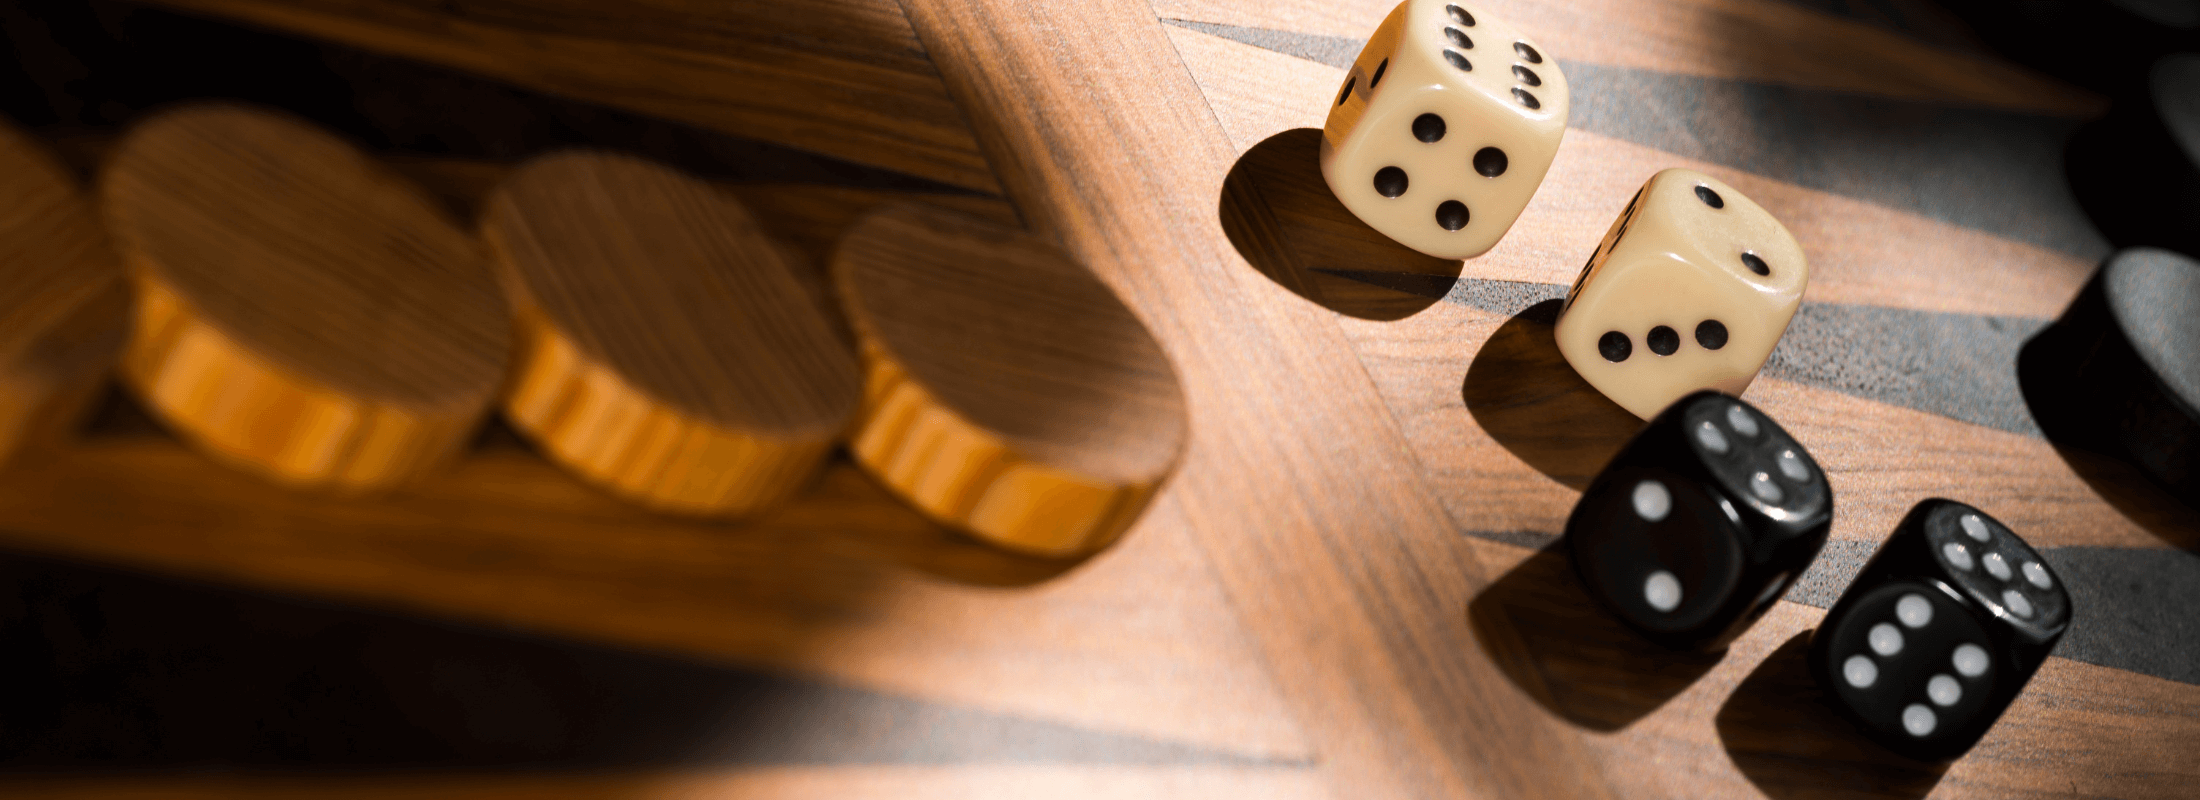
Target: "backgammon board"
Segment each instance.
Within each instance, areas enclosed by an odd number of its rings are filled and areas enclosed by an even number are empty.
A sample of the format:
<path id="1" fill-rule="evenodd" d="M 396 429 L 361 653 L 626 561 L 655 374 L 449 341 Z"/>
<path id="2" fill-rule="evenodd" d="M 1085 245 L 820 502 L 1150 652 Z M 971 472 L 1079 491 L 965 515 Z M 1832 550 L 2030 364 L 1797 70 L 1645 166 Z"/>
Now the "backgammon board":
<path id="1" fill-rule="evenodd" d="M 1403 252 L 1351 218 L 1326 192 L 1316 162 L 1320 125 L 1348 64 L 1392 3 L 1376 0 L 907 0 L 409 3 L 392 0 L 176 0 L 152 6 L 18 2 L 0 13 L 22 64 L 10 109 L 88 177 L 132 118 L 176 100 L 220 96 L 280 107 L 351 137 L 469 219 L 519 159 L 562 144 L 631 150 L 718 182 L 820 277 L 835 238 L 873 206 L 911 200 L 1022 228 L 1056 242 L 1113 288 L 1152 331 L 1182 379 L 1190 422 L 1184 458 L 1137 524 L 1102 553 L 1067 562 L 1010 555 L 926 522 L 842 457 L 787 506 L 739 523 L 658 516 L 575 480 L 494 421 L 446 473 L 386 494 L 352 497 L 286 490 L 207 460 L 115 391 L 73 440 L 25 459 L 0 481 L 0 580 L 11 683 L 36 690 L 0 702 L 0 790 L 12 796 L 1445 797 L 2192 797 L 2200 763 L 2200 517 L 2118 462 L 2050 441 L 2021 358 L 2111 249 L 2072 200 L 2061 170 L 2064 139 L 2108 101 L 1996 59 L 1938 7 L 1913 0 L 1494 0 L 1481 4 L 1537 38 L 1572 83 L 1573 117 L 1548 178 L 1504 241 L 1463 264 Z M 1558 299 L 1637 185 L 1664 167 L 1696 168 L 1738 188 L 1786 222 L 1815 268 L 1794 324 L 1746 395 L 1811 449 L 1838 498 L 1831 543 L 1810 574 L 1722 657 L 1657 651 L 1600 613 L 1552 546 L 1582 488 L 1639 423 L 1575 376 L 1551 340 Z M 1863 740 L 1823 705 L 1803 665 L 1808 632 L 1910 505 L 1934 495 L 1965 500 L 2019 530 L 2070 584 L 2077 622 L 2046 666 L 1976 750 L 1946 767 L 1902 761 Z"/>

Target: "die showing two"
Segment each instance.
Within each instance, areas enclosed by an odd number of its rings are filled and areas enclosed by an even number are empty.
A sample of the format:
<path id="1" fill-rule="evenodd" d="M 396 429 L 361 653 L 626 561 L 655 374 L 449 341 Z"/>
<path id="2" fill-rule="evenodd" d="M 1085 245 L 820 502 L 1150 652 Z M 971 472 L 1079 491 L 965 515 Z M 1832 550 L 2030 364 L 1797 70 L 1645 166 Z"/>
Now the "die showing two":
<path id="1" fill-rule="evenodd" d="M 1591 483 L 1568 520 L 1565 535 L 1575 566 L 1585 585 L 1624 621 L 1654 641 L 1673 648 L 1715 650 L 1732 640 L 1772 604 L 1820 551 L 1832 527 L 1832 492 L 1817 464 L 1797 441 L 1769 418 L 1736 398 L 1703 390 L 1669 406 L 1632 439 Z"/>
<path id="2" fill-rule="evenodd" d="M 1565 537 L 1583 584 L 1616 616 L 1651 640 L 1679 649 L 1722 649 L 1768 609 L 1817 557 L 1830 532 L 1834 499 L 1823 472 L 1800 443 L 1760 411 L 1737 399 L 1765 362 L 1799 306 L 1810 270 L 1799 243 L 1769 212 L 1722 181 L 1694 171 L 1670 168 L 1651 177 L 1615 221 L 1568 292 L 1554 333 L 1561 354 L 1590 385 L 1648 423 L 1591 483 L 1568 520 Z M 1392 10 L 1357 58 L 1330 110 L 1319 157 L 1324 178 L 1343 205 L 1373 229 L 1408 247 L 1439 258 L 1471 258 L 1490 250 L 1516 220 L 1548 171 L 1563 133 L 1571 98 L 1559 66 L 1518 31 L 1458 0 L 1407 0 Z M 1933 498 L 1918 505 L 1835 605 L 1812 641 L 1811 667 L 1838 708 L 1889 749 L 1923 758 L 1953 757 L 1977 741 L 2037 669 L 2069 623 L 2069 599 L 2042 559 L 2004 526 L 1968 505 Z"/>
<path id="3" fill-rule="evenodd" d="M 1700 390 L 1667 407 L 1627 444 L 1592 482 L 1569 518 L 1564 536 L 1583 584 L 1613 614 L 1651 640 L 1676 649 L 1719 650 L 1748 628 L 1817 557 L 1830 531 L 1834 498 L 1821 469 L 1797 441 L 1762 412 L 1729 395 Z M 1970 749 L 2008 706 L 2068 628 L 2070 599 L 2045 561 L 2003 524 L 1975 508 L 1950 500 L 1929 499 L 1915 506 L 1834 605 L 1812 639 L 1808 663 L 1834 705 L 1872 738 L 1894 751 L 1922 759 L 1952 758 Z"/>

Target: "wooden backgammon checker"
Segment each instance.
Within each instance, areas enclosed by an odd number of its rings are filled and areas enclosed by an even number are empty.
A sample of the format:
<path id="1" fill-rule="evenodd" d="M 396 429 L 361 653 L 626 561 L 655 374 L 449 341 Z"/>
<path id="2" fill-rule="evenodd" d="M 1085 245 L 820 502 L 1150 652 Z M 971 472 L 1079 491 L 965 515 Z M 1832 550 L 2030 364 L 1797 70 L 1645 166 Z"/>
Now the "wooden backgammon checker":
<path id="1" fill-rule="evenodd" d="M 1008 549 L 1049 556 L 1074 555 L 1105 545 L 1128 527 L 1175 464 L 1186 437 L 1186 409 L 1176 372 L 1149 332 L 1105 284 L 1054 247 L 1032 236 L 940 211 L 901 205 L 876 213 L 853 226 L 833 256 L 833 278 L 859 338 L 867 372 L 863 408 L 852 446 L 856 460 L 901 496 L 935 518 Z"/>
<path id="2" fill-rule="evenodd" d="M 484 214 L 481 230 L 518 306 L 518 364 L 504 403 L 507 416 L 562 464 L 630 499 L 663 511 L 738 515 L 788 497 L 813 475 L 858 407 L 862 383 L 853 352 L 773 243 L 738 201 L 693 178 L 636 158 L 575 151 L 544 157 L 524 166 L 495 193 Z"/>
<path id="3" fill-rule="evenodd" d="M 230 106 L 197 106 L 166 113 L 140 125 L 117 146 L 102 179 L 104 213 L 139 292 L 134 330 L 124 362 L 124 378 L 159 416 L 204 448 L 235 464 L 288 484 L 355 491 L 386 486 L 420 475 L 454 452 L 475 429 L 501 383 L 510 343 L 510 310 L 477 244 L 423 194 L 346 143 L 283 114 Z"/>
<path id="4" fill-rule="evenodd" d="M 0 460 L 6 460 L 24 446 L 49 439 L 82 410 L 119 353 L 128 329 L 128 288 L 91 203 L 77 181 L 41 145 L 13 127 L 0 122 Z"/>

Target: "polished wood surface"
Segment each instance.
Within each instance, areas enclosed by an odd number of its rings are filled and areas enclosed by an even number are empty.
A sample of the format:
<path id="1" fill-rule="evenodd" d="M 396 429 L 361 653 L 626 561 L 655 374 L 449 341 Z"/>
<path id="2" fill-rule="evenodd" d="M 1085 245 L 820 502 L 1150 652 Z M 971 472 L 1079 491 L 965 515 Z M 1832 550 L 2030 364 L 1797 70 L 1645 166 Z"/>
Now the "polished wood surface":
<path id="1" fill-rule="evenodd" d="M 12 458 L 23 449 L 64 446 L 67 431 L 99 390 L 128 332 L 128 287 L 84 186 L 33 135 L 0 121 L 0 227 L 0 459 Z"/>
<path id="2" fill-rule="evenodd" d="M 507 417 L 565 465 L 648 506 L 690 513 L 749 513 L 785 499 L 811 478 L 856 411 L 861 390 L 853 351 L 827 319 L 823 308 L 741 203 L 701 181 L 628 156 L 577 152 L 543 156 L 515 172 L 491 199 L 480 229 L 518 307 L 518 353 L 503 405 Z"/>
<path id="3" fill-rule="evenodd" d="M 828 0 L 822 3 L 649 3 L 609 9 L 587 2 L 484 4 L 459 9 L 412 3 L 351 2 L 273 3 L 250 0 L 208 0 L 177 4 L 380 51 L 459 67 L 511 83 L 871 164 L 969 189 L 997 191 L 992 173 L 899 8 L 878 0 Z"/>
<path id="4" fill-rule="evenodd" d="M 834 283 L 861 341 L 868 374 L 862 418 L 850 442 L 852 456 L 886 484 L 933 517 L 1014 549 L 1045 555 L 1074 555 L 1109 543 L 1136 519 L 1177 460 L 1187 436 L 1184 403 L 1176 372 L 1149 332 L 1104 284 L 1043 239 L 958 215 L 913 205 L 881 210 L 855 224 L 833 254 Z"/>
<path id="5" fill-rule="evenodd" d="M 25 795 L 420 793 L 441 796 L 2091 797 L 2182 798 L 2200 775 L 2200 688 L 2191 677 L 2178 635 L 2146 635 L 2125 611 L 2152 606 L 2154 631 L 2194 624 L 2156 572 L 2106 573 L 2075 631 L 2114 631 L 2125 650 L 2064 648 L 1971 754 L 1949 765 L 1915 764 L 1871 748 L 1817 701 L 1798 654 L 1825 601 L 1792 594 L 1721 656 L 1689 659 L 1650 649 L 1593 609 L 1550 544 L 1582 487 L 1635 424 L 1565 368 L 1548 330 L 1556 298 L 1641 180 L 1665 166 L 1699 169 L 1737 187 L 1782 218 L 1810 255 L 1815 274 L 1791 342 L 1746 396 L 1812 448 L 1840 502 L 1826 563 L 1863 557 L 1917 498 L 1945 494 L 1988 509 L 2052 558 L 2098 558 L 2184 570 L 2200 547 L 2200 518 L 2117 465 L 2058 447 L 2034 428 L 2010 362 L 2029 332 L 2061 311 L 2105 248 L 2055 197 L 2055 137 L 2103 101 L 1995 60 L 1923 3 L 1644 0 L 1489 3 L 1546 44 L 1577 82 L 1577 118 L 1542 190 L 1496 250 L 1462 264 L 1406 259 L 1329 206 L 1306 148 L 1352 52 L 1392 4 L 1376 0 L 1241 4 L 1167 0 L 1058 5 L 1011 0 L 649 6 L 594 27 L 554 5 L 287 4 L 189 0 L 183 6 L 927 177 L 936 187 L 731 185 L 816 280 L 832 242 L 879 204 L 908 201 L 980 215 L 1053 244 L 1120 296 L 1178 372 L 1187 414 L 1185 452 L 1142 517 L 1111 546 L 1080 560 L 1035 559 L 1004 552 L 933 523 L 846 459 L 781 508 L 737 523 L 658 516 L 587 487 L 502 434 L 487 435 L 444 478 L 376 498 L 323 500 L 215 469 L 118 402 L 49 468 L 0 481 L 0 542 L 20 550 L 552 639 L 796 676 L 824 694 L 799 714 L 714 721 L 786 732 L 890 696 L 969 716 L 777 755 L 618 763 L 606 771 L 462 761 L 443 771 L 303 776 L 251 760 L 241 774 L 0 778 Z M 752 41 L 759 19 L 787 26 L 774 46 L 841 55 L 867 31 L 896 30 L 936 117 L 913 113 L 905 140 L 880 123 L 799 135 L 837 96 L 798 110 L 705 114 L 731 89 L 832 80 L 833 66 L 786 78 L 740 78 L 758 47 L 697 56 L 711 42 Z M 476 207 L 509 165 L 396 153 L 385 160 L 459 207 Z M 985 167 L 982 181 L 927 166 L 948 137 Z M 1078 732 L 1057 750 L 1020 746 L 1039 722 Z M 576 48 L 618 36 L 666 43 L 625 51 Z M 688 72 L 633 67 L 671 52 Z M 619 74 L 652 76 L 628 100 Z M 947 756 L 907 743 L 962 741 Z M 2038 130 L 2043 146 L 1998 136 Z"/>
<path id="6" fill-rule="evenodd" d="M 502 378 L 510 339 L 509 309 L 476 243 L 418 191 L 333 136 L 273 112 L 226 106 L 203 106 L 173 111 L 148 121 L 119 143 L 101 181 L 108 224 L 137 278 L 139 308 L 123 374 L 162 416 L 222 457 L 284 481 L 343 489 L 371 489 L 416 477 L 449 457 L 478 424 Z"/>

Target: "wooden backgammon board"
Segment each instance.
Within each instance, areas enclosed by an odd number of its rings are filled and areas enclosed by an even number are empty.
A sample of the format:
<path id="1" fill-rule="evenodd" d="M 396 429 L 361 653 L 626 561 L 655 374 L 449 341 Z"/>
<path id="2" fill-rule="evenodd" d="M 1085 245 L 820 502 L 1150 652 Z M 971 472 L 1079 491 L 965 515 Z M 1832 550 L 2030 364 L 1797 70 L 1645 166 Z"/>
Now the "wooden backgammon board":
<path id="1" fill-rule="evenodd" d="M 386 0 L 197 0 L 79 5 L 23 0 L 0 11 L 16 51 L 7 110 L 92 185 L 134 121 L 179 102 L 213 97 L 270 107 L 335 132 L 469 222 L 524 159 L 565 145 L 631 153 L 684 169 L 739 199 L 815 293 L 830 294 L 833 243 L 877 207 L 912 202 L 1023 232 L 1092 270 L 1151 332 L 1183 391 L 1182 453 L 1143 513 L 1112 545 L 1079 559 L 1023 556 L 946 529 L 897 500 L 844 451 L 785 505 L 733 522 L 652 512 L 560 467 L 493 414 L 438 472 L 379 494 L 290 488 L 201 454 L 131 392 L 110 390 L 75 436 L 23 453 L 0 481 L 0 668 L 0 792 L 10 796 L 1227 797 L 2191 797 L 2200 783 L 2200 515 L 2119 462 L 2057 443 L 2037 398 L 2068 389 L 2031 370 L 2026 344 L 2066 307 L 2111 248 L 2070 198 L 2061 147 L 2107 100 L 1991 56 L 1947 13 L 1917 0 L 1494 0 L 1481 4 L 1538 39 L 1572 84 L 1572 120 L 1550 174 L 1507 238 L 1485 256 L 1447 263 L 1398 248 L 1349 216 L 1324 187 L 1315 159 L 1327 104 L 1388 0 L 905 0 L 409 3 Z M 1551 339 L 1559 298 L 1636 186 L 1664 167 L 1694 168 L 1735 186 L 1785 221 L 1814 265 L 1802 310 L 1746 397 L 1811 449 L 1838 498 L 1831 541 L 1810 574 L 1722 656 L 1674 655 L 1644 643 L 1594 606 L 1553 544 L 1582 488 L 1639 423 L 1572 373 Z M 1803 663 L 1809 631 L 1911 504 L 1937 495 L 1978 505 L 2020 532 L 2069 583 L 2077 620 L 2053 657 L 1979 746 L 1950 765 L 1911 763 L 1866 742 L 1825 706 Z"/>

